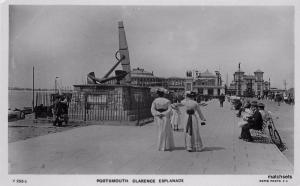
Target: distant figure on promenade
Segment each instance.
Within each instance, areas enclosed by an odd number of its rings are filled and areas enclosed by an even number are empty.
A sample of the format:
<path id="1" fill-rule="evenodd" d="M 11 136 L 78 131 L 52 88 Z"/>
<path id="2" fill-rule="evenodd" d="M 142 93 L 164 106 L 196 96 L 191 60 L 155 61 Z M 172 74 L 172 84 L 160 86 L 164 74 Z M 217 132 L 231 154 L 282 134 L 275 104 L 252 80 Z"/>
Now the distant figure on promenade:
<path id="1" fill-rule="evenodd" d="M 273 100 L 274 102 L 275 98 L 275 93 L 272 93 L 271 96 L 271 100 Z"/>
<path id="2" fill-rule="evenodd" d="M 184 108 L 185 113 L 182 113 L 183 117 L 182 120 L 185 127 L 184 126 L 185 134 L 185 144 L 186 150 L 190 152 L 195 151 L 201 151 L 203 148 L 202 140 L 200 135 L 199 126 L 201 121 L 200 120 L 206 121 L 206 120 L 201 111 L 200 108 L 199 104 L 195 101 L 194 102 L 195 95 L 196 97 L 195 93 L 187 91 L 186 95 L 186 99 L 184 99 L 181 103 Z"/>
<path id="3" fill-rule="evenodd" d="M 288 99 L 288 103 L 292 105 L 293 103 L 294 105 L 294 96 L 289 95 Z"/>
<path id="4" fill-rule="evenodd" d="M 252 117 L 249 117 L 248 121 L 247 121 L 248 123 L 242 126 L 241 134 L 239 138 L 244 140 L 247 141 L 253 141 L 253 139 L 250 132 L 250 129 L 261 130 L 263 125 L 263 120 L 261 115 L 258 109 L 258 106 L 256 101 L 253 101 L 251 104 L 251 109 L 253 113 Z"/>
<path id="5" fill-rule="evenodd" d="M 275 96 L 275 102 L 279 103 L 278 104 L 279 107 L 280 105 L 281 100 L 282 102 L 282 97 L 278 92 Z"/>
<path id="6" fill-rule="evenodd" d="M 158 150 L 161 151 L 172 150 L 174 147 L 174 141 L 173 134 L 170 121 L 171 109 L 171 103 L 169 99 L 164 98 L 164 90 L 158 89 L 157 91 L 158 97 L 153 102 L 151 108 L 151 112 L 154 117 L 154 120 L 158 127 Z"/>
<path id="7" fill-rule="evenodd" d="M 223 93 L 222 93 L 219 98 L 220 103 L 220 107 L 223 107 L 223 104 L 225 100 L 225 97 Z"/>
<path id="8" fill-rule="evenodd" d="M 171 124 L 174 131 L 178 131 L 179 129 L 180 116 L 181 114 L 179 108 L 175 106 L 172 104 L 172 111 Z M 179 100 L 176 100 L 176 102 L 177 104 Z"/>

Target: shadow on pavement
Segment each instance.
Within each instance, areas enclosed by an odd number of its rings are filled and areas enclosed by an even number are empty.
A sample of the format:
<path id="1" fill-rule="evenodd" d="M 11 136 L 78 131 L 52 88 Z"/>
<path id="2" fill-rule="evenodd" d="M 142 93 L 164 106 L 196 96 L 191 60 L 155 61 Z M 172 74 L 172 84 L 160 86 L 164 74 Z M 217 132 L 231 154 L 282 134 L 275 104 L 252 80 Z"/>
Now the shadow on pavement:
<path id="1" fill-rule="evenodd" d="M 214 151 L 221 150 L 225 150 L 225 148 L 221 147 L 204 147 L 202 151 Z"/>
<path id="2" fill-rule="evenodd" d="M 184 132 L 184 129 L 180 129 L 176 130 L 173 129 L 173 132 Z"/>
<path id="3" fill-rule="evenodd" d="M 185 150 L 185 147 L 175 147 L 172 149 L 173 151 L 178 150 Z"/>
<path id="4" fill-rule="evenodd" d="M 214 151 L 221 150 L 225 150 L 225 148 L 221 147 L 204 147 L 202 151 L 200 152 L 207 151 Z M 181 150 L 186 150 L 185 147 L 174 147 L 172 150 L 172 151 Z"/>

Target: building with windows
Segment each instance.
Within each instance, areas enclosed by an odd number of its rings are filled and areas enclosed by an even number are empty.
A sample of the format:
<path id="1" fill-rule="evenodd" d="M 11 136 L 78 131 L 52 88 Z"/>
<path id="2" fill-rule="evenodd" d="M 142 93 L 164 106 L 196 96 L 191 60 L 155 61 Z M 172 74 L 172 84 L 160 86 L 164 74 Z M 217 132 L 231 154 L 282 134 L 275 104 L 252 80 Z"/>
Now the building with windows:
<path id="1" fill-rule="evenodd" d="M 221 75 L 219 71 L 215 71 L 215 75 L 207 70 L 205 72 L 195 71 L 197 70 L 191 71 L 186 71 L 186 77 L 169 77 L 167 78 L 154 76 L 153 72 L 148 72 L 141 68 L 136 68 L 131 71 L 131 79 L 132 79 L 131 83 L 138 86 L 157 87 L 163 87 L 171 91 L 176 93 L 183 94 L 186 90 L 190 90 L 195 92 L 201 95 L 206 95 L 217 96 L 224 92 L 224 86 L 222 86 L 222 82 Z"/>
<path id="2" fill-rule="evenodd" d="M 132 85 L 143 86 L 152 87 L 157 86 L 161 86 L 165 87 L 166 86 L 164 78 L 154 76 L 153 72 L 149 72 L 144 70 L 144 69 L 137 67 L 139 68 L 134 68 L 131 72 L 131 83 Z"/>
<path id="3" fill-rule="evenodd" d="M 227 91 L 228 94 L 233 95 L 245 96 L 249 97 L 256 96 L 262 96 L 268 92 L 270 88 L 270 82 L 266 81 L 264 81 L 263 76 L 264 72 L 260 70 L 255 71 L 254 74 L 250 75 L 246 75 L 245 72 L 239 69 L 239 70 L 234 73 L 233 76 L 233 80 L 230 85 Z"/>
<path id="4" fill-rule="evenodd" d="M 178 77 L 168 77 L 170 78 L 165 78 L 166 86 L 167 84 L 166 88 L 171 91 L 180 93 L 184 93 L 185 89 L 185 86 L 186 78 Z"/>
<path id="5" fill-rule="evenodd" d="M 192 70 L 194 71 L 188 71 L 186 72 L 187 78 L 185 84 L 185 89 L 188 90 L 193 91 L 201 95 L 219 96 L 220 94 L 225 93 L 224 88 L 222 84 L 222 80 L 221 75 L 219 71 L 215 71 L 215 73 L 212 73 L 207 70 L 201 73 L 201 72 L 197 70 Z"/>
<path id="6" fill-rule="evenodd" d="M 163 87 L 171 91 L 176 92 L 184 92 L 184 85 L 186 78 L 177 77 L 173 77 L 167 78 L 154 76 L 153 72 L 148 72 L 141 68 L 136 68 L 131 71 L 131 80 L 132 78 L 131 84 L 139 86 L 156 87 Z"/>

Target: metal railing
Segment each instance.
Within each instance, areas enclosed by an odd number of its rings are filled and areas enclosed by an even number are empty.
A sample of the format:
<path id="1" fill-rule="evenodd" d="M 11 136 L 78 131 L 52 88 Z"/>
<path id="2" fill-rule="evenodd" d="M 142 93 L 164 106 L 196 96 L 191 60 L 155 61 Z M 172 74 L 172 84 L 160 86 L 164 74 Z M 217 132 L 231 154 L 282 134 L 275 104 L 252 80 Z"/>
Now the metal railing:
<path id="1" fill-rule="evenodd" d="M 134 94 L 126 95 L 116 91 L 98 92 L 94 92 L 88 93 L 72 91 L 71 93 L 72 95 L 69 101 L 68 114 L 70 120 L 89 121 L 103 121 L 107 120 L 112 121 L 137 121 L 138 124 L 140 120 L 152 117 L 151 112 L 151 105 L 154 98 L 149 94 L 144 94 L 143 92 L 139 94 Z M 35 96 L 36 98 L 36 105 L 38 106 L 42 104 L 45 106 L 49 107 L 53 104 L 53 100 L 52 92 L 37 92 Z"/>

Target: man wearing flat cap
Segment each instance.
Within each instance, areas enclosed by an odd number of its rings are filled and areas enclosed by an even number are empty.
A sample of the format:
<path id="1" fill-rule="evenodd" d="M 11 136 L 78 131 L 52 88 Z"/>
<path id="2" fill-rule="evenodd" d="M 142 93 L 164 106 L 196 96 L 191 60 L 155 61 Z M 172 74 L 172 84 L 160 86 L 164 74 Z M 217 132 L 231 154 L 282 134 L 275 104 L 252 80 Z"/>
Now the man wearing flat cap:
<path id="1" fill-rule="evenodd" d="M 262 116 L 258 109 L 258 105 L 256 101 L 252 101 L 254 102 L 251 102 L 251 110 L 253 111 L 253 115 L 248 119 L 248 123 L 243 126 L 241 132 L 241 134 L 239 138 L 244 140 L 247 141 L 253 141 L 253 139 L 250 132 L 250 129 L 260 130 L 262 129 L 263 121 Z"/>

